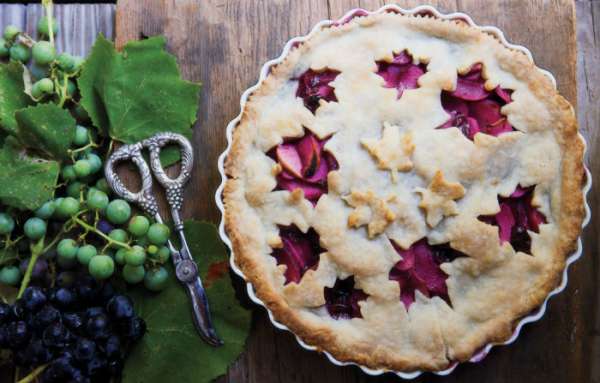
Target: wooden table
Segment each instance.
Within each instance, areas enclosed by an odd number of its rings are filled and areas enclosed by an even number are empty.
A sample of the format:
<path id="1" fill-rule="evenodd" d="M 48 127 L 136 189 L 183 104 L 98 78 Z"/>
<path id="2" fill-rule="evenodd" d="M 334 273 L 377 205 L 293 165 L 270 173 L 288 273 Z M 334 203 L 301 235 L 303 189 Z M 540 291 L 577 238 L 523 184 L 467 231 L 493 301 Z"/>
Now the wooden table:
<path id="1" fill-rule="evenodd" d="M 185 78 L 204 83 L 194 143 L 205 166 L 197 166 L 187 197 L 207 195 L 191 201 L 184 207 L 186 216 L 218 221 L 219 216 L 211 197 L 220 180 L 215 159 L 225 146 L 224 127 L 239 111 L 239 98 L 243 90 L 255 83 L 260 68 L 265 61 L 279 55 L 284 43 L 292 36 L 307 33 L 317 21 L 327 18 L 337 18 L 351 8 L 360 7 L 374 9 L 384 4 L 383 0 L 236 0 L 122 0 L 117 4 L 116 39 L 118 46 L 128 40 L 161 33 L 167 35 L 169 49 L 177 55 Z M 538 323 L 526 326 L 515 345 L 495 348 L 482 363 L 461 365 L 450 377 L 443 378 L 427 375 L 416 381 L 473 382 L 600 382 L 600 296 L 597 291 L 600 274 L 600 262 L 596 261 L 600 231 L 596 214 L 584 234 L 584 256 L 569 271 L 569 286 L 563 293 L 551 300 L 545 317 Z M 599 152 L 600 94 L 600 24 L 600 1 L 544 0 L 436 0 L 429 2 L 445 12 L 457 10 L 471 14 L 476 23 L 498 25 L 511 41 L 530 48 L 538 65 L 553 72 L 558 80 L 560 90 L 577 108 L 580 128 L 588 142 L 587 164 L 596 180 L 600 180 L 600 160 L 595 157 Z M 254 323 L 246 351 L 219 382 L 243 383 L 300 382 L 385 382 L 398 380 L 392 376 L 368 377 L 355 367 L 335 367 L 318 354 L 300 349 L 292 335 L 273 329 L 263 309 L 255 311 Z M 59 42 L 77 54 L 83 54 L 99 30 L 112 37 L 113 6 L 107 5 L 66 5 L 56 7 L 63 27 Z M 39 6 L 2 5 L 0 9 L 0 28 L 9 21 L 32 28 L 31 15 L 39 15 Z M 595 212 L 599 206 L 599 186 L 594 186 L 588 201 Z M 577 54 L 574 42 L 574 8 L 577 12 Z M 398 1 L 405 9 L 417 5 L 418 0 Z"/>

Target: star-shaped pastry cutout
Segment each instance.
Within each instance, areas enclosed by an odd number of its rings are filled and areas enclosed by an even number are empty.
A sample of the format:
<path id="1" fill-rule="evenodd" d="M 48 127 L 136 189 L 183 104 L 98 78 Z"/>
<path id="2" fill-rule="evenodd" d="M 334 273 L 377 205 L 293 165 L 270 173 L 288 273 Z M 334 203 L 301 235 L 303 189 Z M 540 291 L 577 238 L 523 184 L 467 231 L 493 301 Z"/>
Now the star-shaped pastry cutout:
<path id="1" fill-rule="evenodd" d="M 463 197 L 465 193 L 465 189 L 460 183 L 448 182 L 439 169 L 435 174 L 430 184 L 427 189 L 421 188 L 416 188 L 415 191 L 421 194 L 421 201 L 419 206 L 427 211 L 426 220 L 430 227 L 434 227 L 442 220 L 444 216 L 449 216 L 458 214 L 455 201 Z"/>
<path id="2" fill-rule="evenodd" d="M 368 237 L 372 238 L 384 231 L 388 225 L 392 223 L 397 218 L 395 213 L 389 205 L 395 201 L 395 195 L 384 199 L 377 197 L 373 191 L 361 192 L 353 190 L 349 195 L 342 197 L 349 205 L 355 208 L 348 218 L 348 226 L 356 228 L 367 224 Z"/>
<path id="3" fill-rule="evenodd" d="M 362 138 L 361 143 L 366 149 L 376 160 L 380 169 L 390 170 L 394 183 L 396 180 L 398 171 L 405 172 L 410 171 L 414 165 L 410 159 L 415 147 L 410 133 L 401 134 L 398 126 L 385 122 L 384 125 L 381 139 L 371 138 Z"/>

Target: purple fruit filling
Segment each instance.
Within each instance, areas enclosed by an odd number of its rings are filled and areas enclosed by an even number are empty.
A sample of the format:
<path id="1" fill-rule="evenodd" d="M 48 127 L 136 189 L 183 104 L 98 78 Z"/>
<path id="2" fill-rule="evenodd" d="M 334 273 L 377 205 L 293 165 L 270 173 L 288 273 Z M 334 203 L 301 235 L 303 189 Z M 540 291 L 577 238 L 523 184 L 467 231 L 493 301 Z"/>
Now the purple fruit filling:
<path id="1" fill-rule="evenodd" d="M 422 64 L 417 65 L 413 64 L 412 56 L 405 51 L 403 51 L 399 54 L 394 54 L 393 62 L 377 61 L 378 68 L 377 73 L 380 76 L 385 80 L 385 88 L 394 88 L 398 90 L 397 98 L 399 99 L 405 90 L 418 88 L 418 80 L 426 71 L 426 66 Z"/>
<path id="2" fill-rule="evenodd" d="M 415 293 L 417 290 L 427 297 L 439 296 L 450 304 L 447 290 L 446 281 L 448 275 L 443 272 L 439 266 L 443 263 L 450 262 L 459 257 L 463 257 L 466 255 L 452 248 L 448 244 L 436 245 L 428 245 L 426 237 L 413 244 L 408 250 L 403 250 L 392 241 L 392 245 L 402 258 L 392 269 L 389 274 L 389 279 L 397 281 L 401 287 L 400 299 L 405 306 L 407 310 L 415 300 Z"/>
<path id="3" fill-rule="evenodd" d="M 333 287 L 332 288 L 324 287 L 324 293 L 327 311 L 333 319 L 341 319 L 362 318 L 362 316 L 358 302 L 367 299 L 368 295 L 361 290 L 353 288 L 355 285 L 354 276 L 351 276 L 343 280 L 337 279 Z"/>
<path id="4" fill-rule="evenodd" d="M 315 135 L 310 132 L 306 131 L 304 136 L 300 138 L 286 140 L 268 153 L 271 157 L 280 164 L 283 170 L 277 176 L 277 185 L 276 190 L 287 190 L 291 192 L 296 189 L 302 189 L 304 193 L 305 198 L 315 204 L 321 195 L 327 193 L 327 176 L 329 172 L 338 169 L 338 164 L 335 158 L 328 152 L 324 150 L 324 146 L 328 139 L 321 140 L 317 139 Z"/>
<path id="5" fill-rule="evenodd" d="M 320 254 L 325 251 L 319 246 L 319 235 L 311 228 L 305 233 L 301 232 L 296 226 L 279 226 L 279 234 L 283 244 L 282 248 L 273 249 L 272 255 L 276 258 L 278 265 L 286 265 L 285 277 L 286 281 L 285 284 L 292 283 L 299 283 L 306 271 L 317 268 Z"/>
<path id="6" fill-rule="evenodd" d="M 490 216 L 480 216 L 479 219 L 484 222 L 498 227 L 500 243 L 509 242 L 515 251 L 520 251 L 531 255 L 531 238 L 528 231 L 539 233 L 539 225 L 547 222 L 545 216 L 532 205 L 534 186 L 524 188 L 518 185 L 514 192 L 508 198 L 502 197 L 498 198 L 500 210 L 496 215 Z"/>
<path id="7" fill-rule="evenodd" d="M 511 97 L 512 91 L 498 86 L 492 91 L 487 91 L 484 86 L 485 80 L 482 76 L 482 64 L 474 64 L 467 74 L 458 76 L 456 89 L 452 92 L 443 91 L 441 96 L 442 106 L 450 116 L 449 120 L 438 128 L 442 129 L 456 127 L 469 139 L 473 140 L 475 134 L 479 132 L 495 136 L 515 130 L 508 122 L 506 116 L 502 115 L 499 108 L 513 101 Z"/>
<path id="8" fill-rule="evenodd" d="M 334 91 L 334 88 L 329 85 L 340 73 L 339 71 L 327 69 L 323 71 L 314 71 L 310 68 L 300 76 L 298 80 L 299 82 L 298 88 L 296 92 L 296 96 L 302 98 L 306 107 L 314 114 L 320 104 L 321 99 L 329 102 L 333 101 L 338 102 Z"/>

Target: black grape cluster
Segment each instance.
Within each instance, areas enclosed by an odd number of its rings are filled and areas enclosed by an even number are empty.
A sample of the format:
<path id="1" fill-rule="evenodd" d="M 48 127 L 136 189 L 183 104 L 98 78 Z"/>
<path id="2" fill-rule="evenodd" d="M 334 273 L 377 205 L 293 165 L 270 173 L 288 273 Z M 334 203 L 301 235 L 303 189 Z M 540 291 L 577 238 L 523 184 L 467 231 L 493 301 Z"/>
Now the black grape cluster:
<path id="1" fill-rule="evenodd" d="M 76 283 L 45 289 L 37 287 L 28 287 L 22 297 L 12 305 L 0 304 L 0 348 L 12 350 L 15 364 L 25 370 L 34 370 L 40 366 L 46 366 L 39 376 L 42 383 L 59 382 L 109 382 L 111 378 L 120 376 L 126 351 L 135 342 L 141 338 L 146 330 L 145 321 L 135 314 L 131 300 L 127 296 L 117 294 L 109 283 L 100 284 L 88 276 L 81 276 Z"/>

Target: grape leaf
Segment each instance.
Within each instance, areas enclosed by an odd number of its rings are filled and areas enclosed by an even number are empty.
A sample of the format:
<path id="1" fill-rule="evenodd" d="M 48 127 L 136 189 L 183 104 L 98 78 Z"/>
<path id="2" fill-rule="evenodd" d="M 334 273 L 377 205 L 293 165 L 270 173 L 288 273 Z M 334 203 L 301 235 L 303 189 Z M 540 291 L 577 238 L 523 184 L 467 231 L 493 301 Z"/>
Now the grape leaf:
<path id="1" fill-rule="evenodd" d="M 174 56 L 166 52 L 164 37 L 153 37 L 145 40 L 128 43 L 120 53 L 115 50 L 113 43 L 99 35 L 83 68 L 78 84 L 82 96 L 81 103 L 91 117 L 94 125 L 113 139 L 127 143 L 134 143 L 166 130 L 182 134 L 191 139 L 191 127 L 195 121 L 199 99 L 199 85 L 182 79 Z M 168 162 L 172 163 L 174 159 L 170 157 Z"/>
<path id="2" fill-rule="evenodd" d="M 14 207 L 22 210 L 34 210 L 53 197 L 55 186 L 58 178 L 59 170 L 59 163 L 55 161 L 50 161 L 29 157 L 23 149 L 19 149 L 13 137 L 8 137 L 0 151 L 0 170 L 0 201 L 6 205 Z"/>
<path id="3" fill-rule="evenodd" d="M 136 311 L 146 320 L 148 332 L 134 348 L 126 361 L 122 383 L 141 383 L 184 382 L 206 383 L 225 373 L 228 367 L 242 352 L 250 327 L 251 313 L 243 308 L 236 299 L 229 275 L 226 250 L 219 238 L 215 226 L 207 222 L 185 221 L 185 231 L 189 247 L 199 266 L 201 276 L 205 284 L 213 319 L 219 336 L 223 339 L 224 345 L 218 348 L 211 347 L 200 339 L 192 323 L 189 300 L 183 288 L 172 274 L 168 287 L 157 296 L 137 289 L 130 293 L 136 305 Z"/>
<path id="4" fill-rule="evenodd" d="M 64 159 L 68 158 L 68 151 L 74 138 L 76 122 L 68 111 L 52 103 L 40 104 L 19 110 L 15 114 L 16 120 L 18 125 L 15 134 L 24 146 L 40 151 L 50 158 L 59 159 Z"/>
<path id="5" fill-rule="evenodd" d="M 7 133 L 12 133 L 16 130 L 17 126 L 14 115 L 15 111 L 32 104 L 32 100 L 24 93 L 23 70 L 23 65 L 16 62 L 11 62 L 7 64 L 0 64 L 0 128 Z"/>

